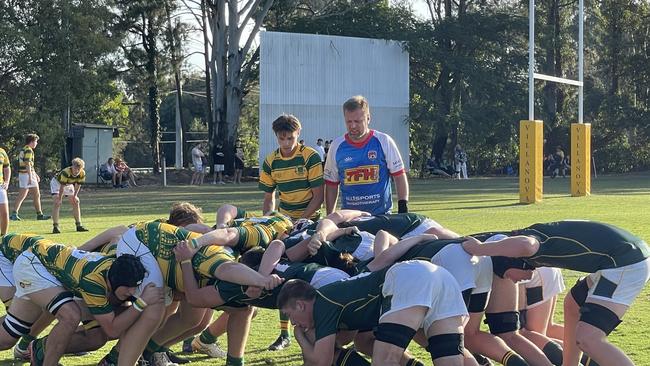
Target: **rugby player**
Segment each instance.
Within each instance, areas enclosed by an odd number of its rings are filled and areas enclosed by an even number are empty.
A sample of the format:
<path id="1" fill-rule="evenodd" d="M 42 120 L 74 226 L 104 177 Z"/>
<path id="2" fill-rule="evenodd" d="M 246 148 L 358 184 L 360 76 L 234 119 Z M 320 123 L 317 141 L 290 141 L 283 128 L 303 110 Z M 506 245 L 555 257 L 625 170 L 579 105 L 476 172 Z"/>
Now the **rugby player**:
<path id="1" fill-rule="evenodd" d="M 11 166 L 9 157 L 4 149 L 0 148 L 0 235 L 3 235 L 7 233 L 9 220 L 9 210 L 7 192 L 11 176 Z"/>
<path id="2" fill-rule="evenodd" d="M 62 170 L 51 179 L 50 184 L 51 191 L 54 201 L 52 212 L 53 228 L 52 234 L 56 234 L 60 233 L 59 226 L 59 214 L 62 201 L 64 196 L 68 197 L 73 209 L 73 215 L 75 219 L 76 227 L 76 232 L 84 232 L 89 231 L 81 223 L 80 201 L 78 195 L 81 186 L 85 181 L 84 161 L 79 158 L 74 158 L 72 162 L 71 166 Z"/>
<path id="3" fill-rule="evenodd" d="M 31 192 L 34 205 L 37 215 L 37 220 L 48 220 L 51 216 L 42 214 L 39 185 L 40 179 L 34 168 L 34 150 L 38 144 L 39 136 L 35 134 L 28 134 L 25 138 L 25 145 L 21 150 L 18 157 L 19 169 L 18 168 L 19 178 L 19 192 L 14 204 L 14 210 L 11 214 L 10 219 L 16 221 L 20 221 L 19 211 L 22 204 L 28 193 Z"/>

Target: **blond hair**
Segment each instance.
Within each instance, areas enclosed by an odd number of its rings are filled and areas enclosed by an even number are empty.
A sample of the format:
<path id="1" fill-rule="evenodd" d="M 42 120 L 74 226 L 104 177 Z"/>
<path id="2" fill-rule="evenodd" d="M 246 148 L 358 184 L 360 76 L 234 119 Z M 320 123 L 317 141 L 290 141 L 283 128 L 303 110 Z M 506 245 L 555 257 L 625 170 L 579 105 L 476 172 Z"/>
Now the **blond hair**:
<path id="1" fill-rule="evenodd" d="M 360 109 L 364 110 L 368 114 L 370 113 L 370 109 L 369 104 L 366 98 L 362 95 L 358 95 L 352 97 L 346 101 L 343 105 L 343 111 L 351 112 Z"/>
<path id="2" fill-rule="evenodd" d="M 71 162 L 72 165 L 78 167 L 82 169 L 84 169 L 85 165 L 85 163 L 81 158 L 77 157 L 78 158 L 74 158 Z"/>
<path id="3" fill-rule="evenodd" d="M 169 218 L 167 222 L 172 225 L 179 226 L 185 226 L 190 224 L 201 223 L 203 222 L 202 209 L 188 202 L 177 202 L 172 205 L 169 216 Z"/>

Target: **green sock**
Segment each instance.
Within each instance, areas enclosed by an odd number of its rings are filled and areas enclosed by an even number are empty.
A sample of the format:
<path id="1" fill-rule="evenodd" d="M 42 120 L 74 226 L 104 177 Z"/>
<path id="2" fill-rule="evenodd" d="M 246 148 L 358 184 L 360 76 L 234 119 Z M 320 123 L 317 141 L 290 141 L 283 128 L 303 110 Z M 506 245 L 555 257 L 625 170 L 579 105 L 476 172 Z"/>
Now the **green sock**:
<path id="1" fill-rule="evenodd" d="M 36 338 L 28 334 L 21 337 L 18 343 L 18 348 L 22 350 L 27 350 L 28 347 L 30 342 L 36 339 Z"/>
<path id="2" fill-rule="evenodd" d="M 243 357 L 239 358 L 240 357 L 232 357 L 232 356 L 228 354 L 226 360 L 226 366 L 242 366 L 244 365 L 244 361 Z"/>
<path id="3" fill-rule="evenodd" d="M 209 332 L 209 329 L 206 329 L 200 334 L 199 339 L 203 344 L 212 344 L 216 342 L 217 341 L 217 337 L 213 335 Z"/>
<path id="4" fill-rule="evenodd" d="M 160 352 L 162 352 L 163 348 L 163 347 L 159 345 L 152 340 L 150 340 L 146 346 L 146 351 L 153 353 Z"/>
<path id="5" fill-rule="evenodd" d="M 119 351 L 116 346 L 112 347 L 107 356 L 106 359 L 112 363 L 116 364 L 118 363 L 119 355 Z"/>
<path id="6" fill-rule="evenodd" d="M 286 337 L 290 337 L 289 328 L 289 317 L 283 313 L 281 311 L 279 314 L 280 322 L 281 336 Z"/>
<path id="7" fill-rule="evenodd" d="M 544 354 L 553 365 L 557 365 L 561 366 L 563 358 L 563 351 L 560 345 L 554 341 L 550 341 L 541 349 Z"/>

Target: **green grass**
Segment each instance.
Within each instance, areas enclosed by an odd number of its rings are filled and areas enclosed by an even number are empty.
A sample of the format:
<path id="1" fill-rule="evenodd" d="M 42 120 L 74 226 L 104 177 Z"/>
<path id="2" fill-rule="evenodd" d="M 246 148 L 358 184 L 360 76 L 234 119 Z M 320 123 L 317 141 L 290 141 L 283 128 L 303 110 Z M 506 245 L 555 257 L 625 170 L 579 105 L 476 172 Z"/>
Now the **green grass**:
<path id="1" fill-rule="evenodd" d="M 604 221 L 623 227 L 647 240 L 650 236 L 650 173 L 633 175 L 601 177 L 592 181 L 593 196 L 577 198 L 569 197 L 569 179 L 544 180 L 546 196 L 541 204 L 521 206 L 518 202 L 518 180 L 511 178 L 497 178 L 473 179 L 468 181 L 432 180 L 411 180 L 410 211 L 423 213 L 455 231 L 465 234 L 482 231 L 518 228 L 532 223 L 574 218 Z M 31 200 L 24 203 L 21 215 L 25 221 L 10 223 L 10 231 L 38 233 L 67 244 L 78 245 L 105 228 L 119 224 L 128 224 L 140 220 L 164 217 L 171 203 L 185 199 L 203 207 L 207 222 L 213 223 L 217 207 L 227 202 L 252 210 L 260 210 L 262 203 L 262 194 L 254 183 L 238 185 L 192 187 L 182 186 L 164 188 L 146 187 L 126 190 L 90 189 L 81 193 L 83 220 L 90 233 L 76 233 L 68 203 L 64 203 L 61 222 L 62 235 L 50 236 L 51 222 L 35 221 Z M 246 354 L 246 365 L 300 365 L 299 347 L 294 343 L 288 350 L 275 353 L 265 351 L 266 347 L 278 336 L 277 312 L 263 310 L 253 323 Z M 610 338 L 625 351 L 639 365 L 650 365 L 650 346 L 647 341 L 645 331 L 650 328 L 650 319 L 644 315 L 650 312 L 649 292 L 645 289 L 619 327 Z M 67 357 L 61 362 L 66 365 L 95 365 L 107 351 L 107 347 L 83 357 Z M 199 355 L 192 355 L 193 365 L 212 365 L 216 363 Z M 0 365 L 13 365 L 10 350 L 0 353 Z M 564 276 L 568 287 L 574 283 L 577 274 L 568 272 Z M 430 360 L 417 346 L 411 346 L 422 359 Z M 42 201 L 47 212 L 52 206 L 48 196 Z M 556 320 L 562 320 L 559 313 Z M 222 360 L 215 364 L 225 364 Z"/>

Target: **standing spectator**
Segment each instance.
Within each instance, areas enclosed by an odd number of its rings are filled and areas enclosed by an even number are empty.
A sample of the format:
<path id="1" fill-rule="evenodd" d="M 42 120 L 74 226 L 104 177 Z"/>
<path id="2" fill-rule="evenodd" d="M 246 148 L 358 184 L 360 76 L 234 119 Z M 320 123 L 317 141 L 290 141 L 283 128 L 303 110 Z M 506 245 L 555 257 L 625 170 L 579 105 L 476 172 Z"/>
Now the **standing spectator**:
<path id="1" fill-rule="evenodd" d="M 204 178 L 205 172 L 204 174 L 205 166 L 202 161 L 205 159 L 205 153 L 201 150 L 202 144 L 201 142 L 193 147 L 191 151 L 192 161 L 195 171 L 191 179 L 190 185 L 196 184 L 197 185 L 202 185 Z"/>
<path id="2" fill-rule="evenodd" d="M 566 172 L 567 164 L 564 152 L 561 147 L 557 145 L 555 153 L 551 156 L 551 165 L 550 170 L 552 171 L 551 178 L 555 178 L 559 173 L 563 178 L 566 177 Z"/>
<path id="3" fill-rule="evenodd" d="M 222 144 L 218 142 L 215 146 L 213 150 L 213 155 L 214 173 L 213 184 L 226 184 L 223 180 L 223 174 L 225 167 L 225 153 L 224 155 Z M 216 180 L 218 175 L 218 181 Z"/>
<path id="4" fill-rule="evenodd" d="M 324 146 L 323 167 L 325 165 L 327 158 L 328 153 L 330 148 L 331 142 L 331 140 L 326 140 Z"/>
<path id="5" fill-rule="evenodd" d="M 235 145 L 234 168 L 235 166 L 234 183 L 237 184 L 241 184 L 241 179 L 244 167 L 244 150 L 242 145 L 241 140 L 237 139 Z"/>
<path id="6" fill-rule="evenodd" d="M 11 220 L 20 221 L 19 210 L 28 193 L 31 192 L 34 205 L 37 215 L 37 220 L 49 220 L 51 216 L 42 214 L 39 185 L 40 177 L 36 174 L 34 166 L 34 150 L 38 144 L 39 136 L 35 134 L 27 134 L 25 140 L 25 145 L 21 150 L 18 157 L 19 171 L 19 192 L 14 205 L 15 208 L 10 217 Z"/>
<path id="7" fill-rule="evenodd" d="M 130 181 L 133 186 L 137 187 L 134 174 L 130 168 L 125 161 L 120 158 L 116 158 L 114 163 L 115 175 L 115 181 L 114 188 L 126 188 L 127 184 L 122 184 L 123 179 L 125 178 Z"/>
<path id="8" fill-rule="evenodd" d="M 346 101 L 343 106 L 343 110 L 347 133 L 335 139 L 332 143 L 329 151 L 324 174 L 326 184 L 325 197 L 327 215 L 335 210 L 340 186 L 343 209 L 354 209 L 368 212 L 374 215 L 389 213 L 392 207 L 392 200 L 390 178 L 392 176 L 396 186 L 398 198 L 398 213 L 408 213 L 408 205 L 409 187 L 402 158 L 393 139 L 388 135 L 378 131 L 369 129 L 369 124 L 371 119 L 368 101 L 362 96 L 355 96 Z"/>
<path id="9" fill-rule="evenodd" d="M 301 125 L 298 119 L 292 115 L 282 115 L 273 122 L 273 130 L 277 138 L 279 148 L 267 156 L 262 166 L 259 183 L 260 190 L 265 191 L 263 209 L 264 215 L 275 210 L 275 191 L 279 191 L 279 211 L 294 220 L 302 219 L 318 219 L 320 215 L 320 210 L 323 200 L 323 176 L 321 160 L 317 152 L 313 148 L 296 143 L 301 131 Z"/>
<path id="10" fill-rule="evenodd" d="M 89 231 L 81 224 L 80 202 L 78 195 L 80 190 L 81 184 L 85 183 L 85 179 L 86 175 L 84 170 L 85 164 L 83 160 L 79 158 L 72 159 L 72 165 L 62 170 L 51 179 L 50 183 L 51 193 L 54 199 L 53 212 L 52 210 L 53 229 L 52 233 L 56 234 L 60 233 L 59 226 L 59 215 L 62 202 L 64 196 L 68 197 L 73 209 L 73 215 L 75 219 L 76 227 L 76 232 L 84 232 Z"/>
<path id="11" fill-rule="evenodd" d="M 11 166 L 9 157 L 4 149 L 0 148 L 0 236 L 5 235 L 8 229 L 9 214 L 9 210 L 7 192 L 8 187 L 11 176 Z"/>
<path id="12" fill-rule="evenodd" d="M 465 152 L 462 148 L 460 144 L 457 144 L 454 151 L 454 157 L 456 172 L 456 177 L 461 180 L 461 172 L 462 174 L 462 179 L 468 179 L 467 170 L 467 156 Z"/>
<path id="13" fill-rule="evenodd" d="M 318 154 L 321 159 L 321 161 L 324 161 L 326 152 L 323 146 L 323 139 L 318 137 L 316 146 L 314 148 L 315 150 Z"/>

